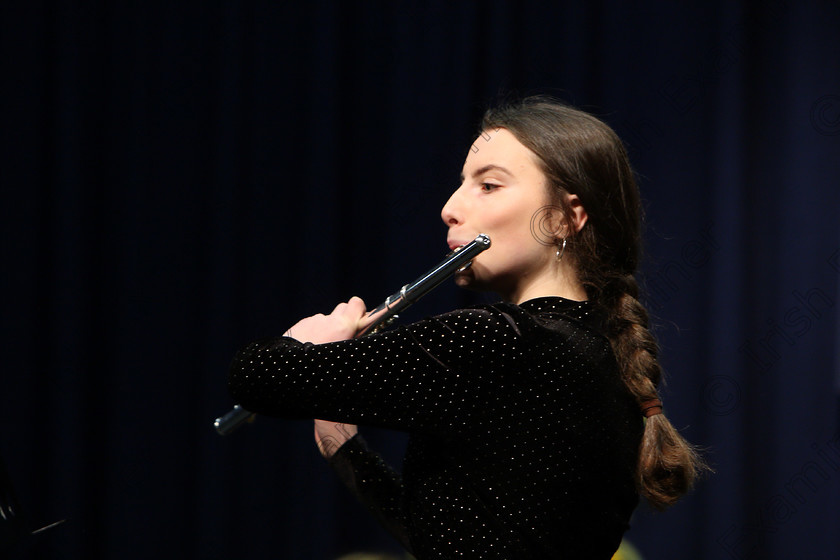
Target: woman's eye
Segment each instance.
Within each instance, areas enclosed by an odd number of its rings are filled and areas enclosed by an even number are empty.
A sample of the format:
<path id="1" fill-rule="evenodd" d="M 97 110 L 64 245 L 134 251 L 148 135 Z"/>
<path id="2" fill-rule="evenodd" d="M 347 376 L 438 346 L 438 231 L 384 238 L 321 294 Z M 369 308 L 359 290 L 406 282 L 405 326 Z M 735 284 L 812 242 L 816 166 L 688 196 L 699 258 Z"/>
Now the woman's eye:
<path id="1" fill-rule="evenodd" d="M 499 187 L 498 186 L 498 185 L 490 183 L 483 183 L 482 186 L 482 190 L 486 192 L 489 192 Z"/>

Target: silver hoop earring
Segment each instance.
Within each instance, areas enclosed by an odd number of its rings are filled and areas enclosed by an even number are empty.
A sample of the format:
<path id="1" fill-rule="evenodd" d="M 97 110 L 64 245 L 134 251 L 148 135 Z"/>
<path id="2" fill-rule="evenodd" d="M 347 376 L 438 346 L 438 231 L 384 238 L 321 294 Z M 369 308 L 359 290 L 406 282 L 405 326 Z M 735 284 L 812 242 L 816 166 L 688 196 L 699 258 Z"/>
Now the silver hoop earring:
<path id="1" fill-rule="evenodd" d="M 558 247 L 556 253 L 556 258 L 557 262 L 560 262 L 562 258 L 566 248 L 566 244 L 567 242 L 566 238 L 563 238 L 562 243 L 562 245 L 558 243 Z"/>

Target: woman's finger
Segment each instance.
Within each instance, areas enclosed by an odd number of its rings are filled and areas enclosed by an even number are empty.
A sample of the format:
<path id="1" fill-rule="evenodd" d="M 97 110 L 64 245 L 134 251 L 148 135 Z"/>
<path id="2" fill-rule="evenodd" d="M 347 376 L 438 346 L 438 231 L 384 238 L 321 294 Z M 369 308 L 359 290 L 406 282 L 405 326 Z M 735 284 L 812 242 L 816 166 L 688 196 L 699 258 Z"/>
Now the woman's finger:
<path id="1" fill-rule="evenodd" d="M 354 317 L 360 317 L 365 314 L 366 310 L 366 306 L 362 298 L 353 295 L 347 303 L 348 311 L 352 313 Z"/>

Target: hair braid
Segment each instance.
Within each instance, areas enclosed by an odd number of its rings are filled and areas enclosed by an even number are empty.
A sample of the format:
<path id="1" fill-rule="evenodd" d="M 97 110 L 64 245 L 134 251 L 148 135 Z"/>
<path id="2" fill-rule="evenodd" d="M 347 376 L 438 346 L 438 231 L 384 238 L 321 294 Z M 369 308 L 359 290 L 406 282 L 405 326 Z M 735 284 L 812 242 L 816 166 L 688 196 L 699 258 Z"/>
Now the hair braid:
<path id="1" fill-rule="evenodd" d="M 638 286 L 633 275 L 627 274 L 609 283 L 602 294 L 602 303 L 607 307 L 610 339 L 625 384 L 639 403 L 659 398 L 658 387 L 662 378 L 662 371 L 657 359 L 658 346 L 648 327 L 648 312 L 638 300 Z M 639 454 L 638 477 L 639 491 L 654 508 L 663 509 L 673 504 L 691 488 L 700 471 L 706 468 L 694 447 L 685 440 L 673 426 L 663 413 L 647 417 Z"/>

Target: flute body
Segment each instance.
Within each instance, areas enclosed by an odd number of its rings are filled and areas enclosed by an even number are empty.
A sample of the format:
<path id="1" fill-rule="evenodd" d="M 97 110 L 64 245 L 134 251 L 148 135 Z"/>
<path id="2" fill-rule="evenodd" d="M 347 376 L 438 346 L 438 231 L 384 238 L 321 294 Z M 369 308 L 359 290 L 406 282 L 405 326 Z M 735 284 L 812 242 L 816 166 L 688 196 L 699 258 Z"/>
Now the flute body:
<path id="1" fill-rule="evenodd" d="M 407 308 L 457 272 L 468 267 L 475 256 L 490 247 L 490 238 L 484 234 L 479 234 L 473 241 L 449 254 L 443 261 L 413 282 L 405 285 L 397 292 L 388 297 L 383 303 L 367 314 L 368 325 L 356 334 L 356 338 L 377 332 L 386 327 L 398 317 L 398 313 Z M 232 410 L 214 421 L 215 430 L 221 435 L 229 434 L 255 415 L 237 404 Z"/>

